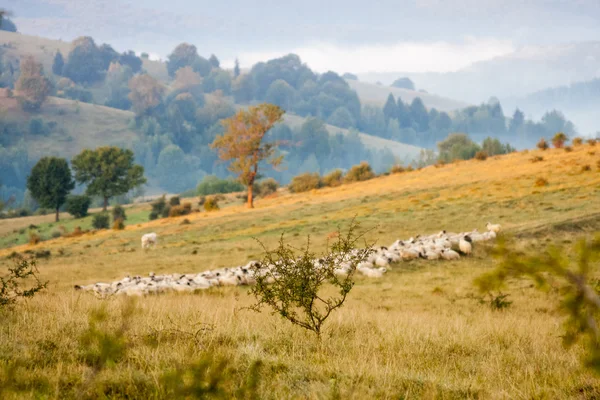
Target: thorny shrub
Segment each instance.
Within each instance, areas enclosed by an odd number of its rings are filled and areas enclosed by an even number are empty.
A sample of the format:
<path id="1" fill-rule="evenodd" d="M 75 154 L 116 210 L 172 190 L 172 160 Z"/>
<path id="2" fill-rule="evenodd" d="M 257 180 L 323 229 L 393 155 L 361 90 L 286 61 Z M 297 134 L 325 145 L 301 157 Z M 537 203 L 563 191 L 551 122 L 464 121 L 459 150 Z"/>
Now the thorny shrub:
<path id="1" fill-rule="evenodd" d="M 346 235 L 339 235 L 333 244 L 327 243 L 325 254 L 318 257 L 310 249 L 310 236 L 305 247 L 297 250 L 285 242 L 282 234 L 278 247 L 274 250 L 269 250 L 261 243 L 265 253 L 263 260 L 253 266 L 256 283 L 250 290 L 257 302 L 249 308 L 259 312 L 263 306 L 269 306 L 274 314 L 278 314 L 292 323 L 313 332 L 320 337 L 324 323 L 331 313 L 343 305 L 354 284 L 353 278 L 357 265 L 366 259 L 372 250 L 372 246 L 365 245 L 364 250 L 356 250 L 356 244 L 366 233 L 357 234 L 358 224 L 353 219 Z M 348 274 L 340 276 L 335 273 L 343 257 L 348 267 Z M 327 298 L 323 292 L 329 287 L 339 294 Z M 319 265 L 313 261 L 319 259 Z M 262 268 L 268 264 L 269 268 Z"/>
<path id="2" fill-rule="evenodd" d="M 13 258 L 13 266 L 8 268 L 8 273 L 0 277 L 0 308 L 12 305 L 20 299 L 32 297 L 39 292 L 46 289 L 48 282 L 40 280 L 38 276 L 37 262 L 35 258 L 26 258 L 17 254 Z"/>

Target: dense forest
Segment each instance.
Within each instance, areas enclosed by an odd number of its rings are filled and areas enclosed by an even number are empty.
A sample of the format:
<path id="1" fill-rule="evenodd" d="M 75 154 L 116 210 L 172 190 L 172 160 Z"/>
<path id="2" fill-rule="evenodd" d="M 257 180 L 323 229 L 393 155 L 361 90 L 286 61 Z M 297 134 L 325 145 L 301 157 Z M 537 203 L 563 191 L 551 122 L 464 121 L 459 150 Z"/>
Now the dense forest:
<path id="1" fill-rule="evenodd" d="M 433 150 L 452 132 L 466 133 L 479 144 L 487 137 L 495 137 L 516 147 L 530 147 L 541 137 L 550 137 L 559 130 L 574 135 L 575 127 L 558 111 L 548 111 L 539 122 L 528 121 L 519 109 L 507 116 L 497 100 L 449 113 L 426 107 L 419 97 L 408 104 L 390 95 L 383 108 L 362 104 L 358 95 L 336 72 L 315 73 L 295 54 L 255 64 L 247 73 L 241 73 L 237 63 L 232 71 L 224 69 L 215 55 L 201 57 L 194 45 L 182 43 L 171 52 L 166 63 L 169 79 L 161 81 L 143 69 L 146 53 L 138 57 L 132 50 L 120 53 L 107 44 L 98 45 L 90 36 L 75 39 L 68 54 L 55 53 L 51 72 L 29 60 L 26 69 L 19 60 L 5 60 L 0 49 L 0 86 L 12 90 L 27 86 L 35 99 L 21 102 L 31 117 L 26 121 L 15 121 L 0 113 L 0 165 L 3 198 L 12 195 L 20 201 L 24 198 L 25 179 L 36 160 L 30 157 L 25 136 L 30 135 L 49 135 L 61 127 L 45 121 L 38 110 L 47 95 L 134 112 L 128 127 L 138 133 L 133 148 L 137 162 L 143 166 L 150 181 L 164 191 L 179 192 L 195 187 L 206 175 L 229 176 L 227 165 L 220 162 L 209 145 L 223 130 L 220 121 L 234 114 L 237 108 L 262 102 L 275 103 L 288 113 L 307 118 L 300 126 L 279 125 L 269 133 L 269 139 L 277 142 L 286 162 L 280 170 L 265 170 L 265 176 L 272 177 L 285 184 L 295 175 L 305 172 L 325 173 L 337 168 L 345 169 L 362 161 L 369 161 L 378 173 L 399 162 L 407 163 L 412 160 L 399 160 L 388 150 L 380 151 L 367 147 L 358 136 L 360 132 Z M 324 123 L 351 131 L 347 135 L 329 133 Z M 399 80 L 395 86 L 414 89 L 411 81 Z M 413 163 L 432 162 L 431 154 Z"/>

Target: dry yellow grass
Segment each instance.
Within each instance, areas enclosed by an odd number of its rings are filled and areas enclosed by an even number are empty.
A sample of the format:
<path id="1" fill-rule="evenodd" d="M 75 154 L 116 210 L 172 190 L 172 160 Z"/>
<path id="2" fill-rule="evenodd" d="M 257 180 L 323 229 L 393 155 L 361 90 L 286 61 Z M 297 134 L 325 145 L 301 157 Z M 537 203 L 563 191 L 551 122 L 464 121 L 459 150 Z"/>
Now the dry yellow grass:
<path id="1" fill-rule="evenodd" d="M 338 390 L 341 398 L 484 398 L 489 399 L 591 398 L 600 396 L 600 380 L 580 365 L 581 347 L 564 350 L 560 337 L 562 316 L 556 313 L 552 295 L 537 292 L 527 281 L 514 282 L 508 290 L 513 306 L 501 313 L 479 303 L 472 280 L 495 265 L 480 246 L 473 257 L 455 262 L 414 262 L 395 265 L 381 281 L 359 277 L 346 305 L 331 318 L 322 342 L 266 311 L 258 314 L 243 309 L 253 301 L 243 288 L 212 290 L 193 295 L 165 295 L 140 299 L 128 333 L 128 353 L 118 364 L 102 372 L 94 382 L 106 396 L 108 382 L 117 382 L 119 390 L 110 385 L 113 397 L 162 398 L 160 375 L 176 365 L 193 361 L 206 352 L 222 355 L 242 370 L 259 358 L 265 365 L 258 390 L 261 398 L 329 398 Z M 10 264 L 6 257 L 13 251 L 51 249 L 52 257 L 39 263 L 41 275 L 51 281 L 47 292 L 0 316 L 0 366 L 21 359 L 19 375 L 28 389 L 13 397 L 35 398 L 35 378 L 48 381 L 50 398 L 71 397 L 70 387 L 90 375 L 90 368 L 82 364 L 79 338 L 87 325 L 87 314 L 104 301 L 71 290 L 73 284 L 112 280 L 130 274 L 196 271 L 239 264 L 260 257 L 260 249 L 253 236 L 271 245 L 283 231 L 292 243 L 301 244 L 310 233 L 318 250 L 338 224 L 346 224 L 355 214 L 365 227 L 376 227 L 369 237 L 387 245 L 396 239 L 445 229 L 457 231 L 484 227 L 487 220 L 500 223 L 509 234 L 519 234 L 524 246 L 533 251 L 547 242 L 569 242 L 600 228 L 600 174 L 580 172 L 583 165 L 594 164 L 597 157 L 589 154 L 583 145 L 568 153 L 561 150 L 545 150 L 543 163 L 530 163 L 530 154 L 511 154 L 482 162 L 470 161 L 379 178 L 369 181 L 293 195 L 282 191 L 276 198 L 258 201 L 253 211 L 236 205 L 211 213 L 200 213 L 125 227 L 125 231 L 103 231 L 71 239 L 61 238 L 39 244 L 0 250 L 0 269 Z M 152 231 L 159 233 L 159 248 L 141 252 L 139 236 Z M 123 299 L 107 300 L 113 328 L 118 322 Z M 548 185 L 537 189 L 533 184 L 538 176 L 548 177 Z M 199 322 L 208 326 L 195 341 L 190 334 L 197 331 Z M 190 219 L 190 225 L 179 225 L 184 218 Z"/>

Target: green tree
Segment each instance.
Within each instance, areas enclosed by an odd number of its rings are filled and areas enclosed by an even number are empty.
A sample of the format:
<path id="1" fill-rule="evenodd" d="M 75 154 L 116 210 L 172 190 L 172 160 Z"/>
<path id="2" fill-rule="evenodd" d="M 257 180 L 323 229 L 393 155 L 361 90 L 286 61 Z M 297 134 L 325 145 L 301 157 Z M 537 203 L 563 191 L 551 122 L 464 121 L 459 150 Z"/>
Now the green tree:
<path id="1" fill-rule="evenodd" d="M 387 124 L 388 123 L 390 119 L 398 119 L 397 110 L 397 106 L 396 101 L 392 93 L 391 92 L 388 96 L 388 97 L 384 106 L 383 111 L 386 123 Z"/>
<path id="2" fill-rule="evenodd" d="M 49 93 L 51 88 L 49 80 L 44 76 L 42 64 L 36 62 L 32 56 L 27 56 L 21 63 L 21 73 L 15 85 L 15 89 L 20 93 L 18 98 L 22 108 L 27 111 L 34 111 L 38 110 L 46 99 Z"/>
<path id="3" fill-rule="evenodd" d="M 480 149 L 480 147 L 469 138 L 466 134 L 460 133 L 452 133 L 443 141 L 438 143 L 439 155 L 439 159 L 443 161 L 450 162 L 459 159 L 465 160 L 473 158 Z"/>
<path id="4" fill-rule="evenodd" d="M 350 128 L 356 126 L 356 122 L 351 114 L 346 107 L 338 107 L 330 116 L 327 121 L 330 124 L 338 127 L 345 128 Z"/>
<path id="5" fill-rule="evenodd" d="M 410 111 L 412 118 L 415 122 L 417 126 L 419 132 L 425 132 L 429 127 L 429 115 L 422 101 L 418 96 L 412 102 L 410 106 Z"/>
<path id="6" fill-rule="evenodd" d="M 106 146 L 91 150 L 87 149 L 72 159 L 72 165 L 75 172 L 75 177 L 76 181 L 82 184 L 87 184 L 86 193 L 90 196 L 101 196 L 103 199 L 103 210 L 106 211 L 109 199 L 114 196 L 124 194 L 133 189 L 145 183 L 144 170 L 142 166 L 134 164 L 134 155 L 132 151 L 127 149 L 122 149 L 112 146 Z"/>
<path id="7" fill-rule="evenodd" d="M 269 87 L 267 91 L 265 99 L 268 102 L 276 105 L 287 111 L 293 106 L 295 94 L 295 89 L 289 85 L 286 81 L 280 79 L 273 82 Z"/>
<path id="8" fill-rule="evenodd" d="M 54 74 L 61 77 L 62 73 L 64 65 L 64 59 L 61 52 L 57 51 L 54 58 L 52 69 L 53 74 Z"/>
<path id="9" fill-rule="evenodd" d="M 210 58 L 209 56 L 209 61 L 212 67 L 217 69 L 220 68 L 220 62 L 217 57 L 213 54 L 211 54 Z"/>
<path id="10" fill-rule="evenodd" d="M 248 75 L 239 75 L 233 82 L 232 89 L 233 95 L 236 103 L 247 103 L 253 100 L 255 96 L 257 90 L 257 86 L 254 80 Z"/>
<path id="11" fill-rule="evenodd" d="M 258 175 L 258 169 L 259 163 L 264 162 L 276 166 L 282 162 L 282 157 L 275 157 L 275 143 L 263 143 L 263 138 L 276 123 L 281 121 L 284 111 L 275 105 L 265 103 L 260 105 L 251 107 L 246 110 L 241 110 L 232 117 L 222 121 L 225 131 L 223 135 L 218 135 L 210 147 L 218 151 L 220 159 L 224 161 L 231 161 L 229 169 L 238 175 L 238 180 L 248 188 L 248 207 L 253 209 L 253 185 Z"/>
<path id="12" fill-rule="evenodd" d="M 415 91 L 415 86 L 411 79 L 407 77 L 403 77 L 394 81 L 391 86 L 393 87 L 406 89 Z"/>
<path id="13" fill-rule="evenodd" d="M 234 78 L 236 78 L 240 76 L 241 71 L 240 70 L 240 66 L 239 61 L 236 57 L 234 68 Z"/>
<path id="14" fill-rule="evenodd" d="M 196 62 L 199 57 L 196 46 L 186 43 L 182 43 L 178 45 L 168 57 L 167 65 L 167 69 L 170 76 L 173 77 L 178 69 L 188 66 L 192 66 Z"/>
<path id="15" fill-rule="evenodd" d="M 51 157 L 44 157 L 37 162 L 27 180 L 27 188 L 35 200 L 39 203 L 41 207 L 53 209 L 56 211 L 55 220 L 59 222 L 59 209 L 65 202 L 68 194 L 75 186 L 67 160 L 61 158 Z"/>
<path id="16" fill-rule="evenodd" d="M 66 64 L 64 65 L 62 75 L 69 78 L 74 82 L 80 84 L 90 84 L 101 80 L 103 76 L 102 72 L 108 68 L 108 64 L 104 67 L 103 55 L 91 37 L 81 37 L 73 41 L 71 50 L 69 53 Z"/>

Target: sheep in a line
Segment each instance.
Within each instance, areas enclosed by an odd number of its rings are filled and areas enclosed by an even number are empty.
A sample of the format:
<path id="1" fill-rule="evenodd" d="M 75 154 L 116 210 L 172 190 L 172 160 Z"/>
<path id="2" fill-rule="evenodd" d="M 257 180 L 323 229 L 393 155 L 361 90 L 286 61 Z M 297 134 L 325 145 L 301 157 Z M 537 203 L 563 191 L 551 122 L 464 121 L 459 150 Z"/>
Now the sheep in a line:
<path id="1" fill-rule="evenodd" d="M 418 235 L 407 240 L 397 240 L 388 247 L 383 246 L 373 249 L 364 260 L 356 265 L 352 265 L 352 256 L 356 256 L 361 250 L 355 249 L 346 254 L 339 254 L 334 256 L 335 268 L 333 272 L 337 275 L 348 275 L 354 267 L 358 273 L 370 278 L 381 278 L 391 267 L 392 263 L 413 261 L 418 259 L 454 261 L 471 254 L 475 243 L 496 239 L 496 232 L 492 230 L 482 233 L 476 229 L 470 232 L 455 233 L 443 231 L 436 234 L 424 236 Z M 192 292 L 213 287 L 252 285 L 256 283 L 256 274 L 265 275 L 269 274 L 271 282 L 276 278 L 273 274 L 273 265 L 264 265 L 257 261 L 251 261 L 245 265 L 186 274 L 174 273 L 163 275 L 157 275 L 151 272 L 148 277 L 134 276 L 127 276 L 121 280 L 110 283 L 99 283 L 81 286 L 75 285 L 76 290 L 89 291 L 101 297 L 119 294 L 137 296 L 167 292 Z M 142 236 L 142 247 L 146 248 L 157 243 L 156 232 Z M 317 268 L 323 267 L 324 260 L 318 259 L 312 261 Z"/>

